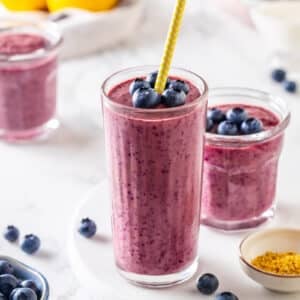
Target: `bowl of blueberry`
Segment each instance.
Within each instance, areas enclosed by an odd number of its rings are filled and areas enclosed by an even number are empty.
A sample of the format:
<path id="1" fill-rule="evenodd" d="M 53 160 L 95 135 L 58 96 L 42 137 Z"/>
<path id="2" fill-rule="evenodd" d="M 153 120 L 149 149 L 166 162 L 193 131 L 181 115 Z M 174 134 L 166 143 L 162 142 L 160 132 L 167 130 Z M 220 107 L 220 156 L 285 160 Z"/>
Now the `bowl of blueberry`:
<path id="1" fill-rule="evenodd" d="M 45 300 L 49 299 L 49 287 L 48 283 L 46 279 L 41 273 L 34 269 L 10 257 L 4 256 L 0 256 L 0 300 Z"/>

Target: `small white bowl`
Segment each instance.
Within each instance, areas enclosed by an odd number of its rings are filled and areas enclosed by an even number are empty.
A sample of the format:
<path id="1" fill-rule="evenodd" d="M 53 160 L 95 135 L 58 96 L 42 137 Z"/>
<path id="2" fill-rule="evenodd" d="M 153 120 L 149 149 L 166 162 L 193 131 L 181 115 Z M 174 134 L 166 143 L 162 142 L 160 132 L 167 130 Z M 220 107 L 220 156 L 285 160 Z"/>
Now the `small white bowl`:
<path id="1" fill-rule="evenodd" d="M 262 271 L 252 265 L 251 261 L 258 256 L 262 255 L 269 251 L 276 252 L 293 252 L 300 253 L 300 229 L 272 229 L 252 234 L 242 241 L 240 245 L 240 260 L 243 271 L 252 279 L 266 288 L 278 292 L 290 293 L 295 292 L 300 292 L 300 276 L 286 276 L 278 275 Z"/>

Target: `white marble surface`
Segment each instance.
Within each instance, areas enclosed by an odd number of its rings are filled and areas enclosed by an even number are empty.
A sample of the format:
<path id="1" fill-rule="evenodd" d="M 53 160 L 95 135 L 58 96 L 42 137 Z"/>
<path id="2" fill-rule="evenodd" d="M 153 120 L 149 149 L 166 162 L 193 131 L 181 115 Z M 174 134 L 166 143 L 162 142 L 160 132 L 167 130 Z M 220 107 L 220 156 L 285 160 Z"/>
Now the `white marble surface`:
<path id="1" fill-rule="evenodd" d="M 108 300 L 113 298 L 103 295 L 94 295 L 81 286 L 72 273 L 68 260 L 66 249 L 67 234 L 73 213 L 81 199 L 93 186 L 105 178 L 105 165 L 99 91 L 101 81 L 114 70 L 134 65 L 154 64 L 159 61 L 171 9 L 166 5 L 159 9 L 157 5 L 162 1 L 152 0 L 144 24 L 133 39 L 112 50 L 100 53 L 93 56 L 63 63 L 60 68 L 59 98 L 62 127 L 49 141 L 39 144 L 17 146 L 0 143 L 0 175 L 1 187 L 0 226 L 4 228 L 8 224 L 16 224 L 24 234 L 34 232 L 43 239 L 42 251 L 35 257 L 27 257 L 17 248 L 0 239 L 0 253 L 13 256 L 37 268 L 48 277 L 51 288 L 51 299 L 56 300 Z M 300 109 L 300 96 L 289 96 L 283 92 L 281 88 L 270 81 L 268 74 L 267 59 L 263 43 L 254 32 L 233 20 L 212 9 L 203 11 L 198 1 L 192 0 L 188 9 L 174 64 L 188 68 L 203 75 L 211 87 L 232 85 L 263 89 L 282 96 L 289 102 L 294 117 L 287 133 L 283 156 L 281 161 L 278 196 L 280 201 L 278 217 L 270 226 L 281 225 L 293 225 L 300 226 L 299 216 L 300 206 L 298 189 L 300 158 L 300 118 L 296 117 Z M 203 270 L 210 270 L 219 274 L 224 288 L 236 290 L 242 300 L 296 300 L 300 300 L 300 295 L 277 295 L 265 291 L 249 280 L 241 273 L 236 258 L 236 246 L 243 235 L 228 236 L 228 241 L 234 245 L 229 252 L 222 253 L 220 234 L 202 227 L 201 245 L 202 266 Z M 181 299 L 189 299 L 189 292 Z M 218 267 L 225 264 L 226 269 Z"/>

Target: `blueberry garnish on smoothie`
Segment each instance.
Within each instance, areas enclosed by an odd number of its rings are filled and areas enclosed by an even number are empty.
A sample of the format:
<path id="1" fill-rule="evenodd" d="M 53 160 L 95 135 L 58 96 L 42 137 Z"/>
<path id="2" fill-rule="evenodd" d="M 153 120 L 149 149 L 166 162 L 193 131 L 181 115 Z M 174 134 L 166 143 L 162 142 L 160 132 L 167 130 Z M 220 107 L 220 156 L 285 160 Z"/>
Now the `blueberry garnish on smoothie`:
<path id="1" fill-rule="evenodd" d="M 218 124 L 227 119 L 226 118 L 226 117 L 223 111 L 217 108 L 213 108 L 208 110 L 207 117 L 212 120 L 214 124 Z"/>
<path id="2" fill-rule="evenodd" d="M 182 80 L 172 80 L 170 83 L 168 88 L 171 89 L 172 89 L 179 92 L 183 91 L 186 95 L 188 94 L 190 89 L 188 84 L 186 83 Z"/>
<path id="3" fill-rule="evenodd" d="M 227 120 L 225 120 L 219 124 L 217 129 L 217 133 L 221 135 L 232 135 L 230 136 L 238 135 L 239 131 L 238 126 L 237 124 L 231 121 Z"/>
<path id="4" fill-rule="evenodd" d="M 149 82 L 148 82 L 141 78 L 138 78 L 136 79 L 130 84 L 129 91 L 132 96 L 135 92 L 136 91 L 141 88 L 149 88 L 151 87 Z"/>
<path id="5" fill-rule="evenodd" d="M 155 86 L 158 75 L 158 71 L 150 73 L 146 78 L 146 81 L 149 82 L 151 87 L 154 88 Z M 168 77 L 168 79 L 166 85 L 166 87 L 164 88 L 168 88 L 171 81 Z"/>
<path id="6" fill-rule="evenodd" d="M 206 131 L 211 133 L 215 133 L 221 135 L 233 136 L 242 135 L 248 135 L 258 133 L 263 130 L 263 123 L 257 118 L 252 117 L 247 111 L 247 109 L 242 107 L 230 107 L 226 106 L 226 108 L 221 107 L 217 108 L 212 108 L 208 110 L 207 115 Z"/>
<path id="7" fill-rule="evenodd" d="M 153 72 L 146 77 L 146 79 L 138 78 L 131 82 L 129 86 L 129 92 L 132 97 L 132 103 L 134 107 L 139 108 L 145 108 L 147 109 L 165 106 L 166 107 L 175 107 L 183 105 L 186 103 L 186 98 L 190 91 L 190 87 L 187 83 L 182 80 L 178 79 L 172 79 L 168 78 L 166 86 L 164 91 L 160 95 L 155 89 L 155 84 L 158 76 L 158 72 Z"/>
<path id="8" fill-rule="evenodd" d="M 231 109 L 226 113 L 227 120 L 233 122 L 237 124 L 240 124 L 245 121 L 248 117 L 247 113 L 244 108 L 236 107 Z"/>
<path id="9" fill-rule="evenodd" d="M 174 107 L 178 106 L 186 104 L 185 103 L 186 95 L 184 91 L 183 90 L 181 91 L 175 90 L 171 88 L 169 88 L 165 90 L 162 95 L 162 101 L 165 106 L 170 107 Z"/>
<path id="10" fill-rule="evenodd" d="M 133 106 L 137 108 L 154 108 L 160 104 L 161 100 L 161 96 L 153 89 L 144 87 L 144 88 L 137 89 L 133 95 L 132 100 Z"/>
<path id="11" fill-rule="evenodd" d="M 262 131 L 262 125 L 261 121 L 255 118 L 249 118 L 241 124 L 241 132 L 244 134 L 251 134 L 258 133 Z"/>

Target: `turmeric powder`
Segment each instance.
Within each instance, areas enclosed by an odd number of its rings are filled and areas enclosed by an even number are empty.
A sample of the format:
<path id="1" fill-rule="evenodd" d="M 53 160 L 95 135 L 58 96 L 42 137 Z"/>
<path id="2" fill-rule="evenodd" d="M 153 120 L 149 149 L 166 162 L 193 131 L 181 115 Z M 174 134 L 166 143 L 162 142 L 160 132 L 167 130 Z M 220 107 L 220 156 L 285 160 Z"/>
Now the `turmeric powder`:
<path id="1" fill-rule="evenodd" d="M 266 272 L 273 273 L 279 275 L 284 275 L 295 276 L 300 275 L 300 253 L 291 252 L 281 253 L 270 252 L 266 252 L 266 253 L 262 255 L 257 257 L 252 261 L 252 265 L 261 270 Z"/>

